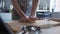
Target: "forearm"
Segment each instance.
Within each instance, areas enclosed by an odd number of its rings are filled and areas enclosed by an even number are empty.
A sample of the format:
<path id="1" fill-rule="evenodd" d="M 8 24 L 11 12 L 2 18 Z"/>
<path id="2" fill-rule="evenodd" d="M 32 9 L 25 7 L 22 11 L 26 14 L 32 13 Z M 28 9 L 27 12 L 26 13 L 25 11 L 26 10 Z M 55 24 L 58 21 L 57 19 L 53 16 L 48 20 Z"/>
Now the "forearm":
<path id="1" fill-rule="evenodd" d="M 14 8 L 18 14 L 21 18 L 26 18 L 26 16 L 22 10 L 21 9 L 17 1 L 18 0 L 11 0 Z"/>
<path id="2" fill-rule="evenodd" d="M 38 0 L 33 0 L 32 5 L 31 15 L 29 16 L 35 16 L 35 12 L 38 4 Z"/>

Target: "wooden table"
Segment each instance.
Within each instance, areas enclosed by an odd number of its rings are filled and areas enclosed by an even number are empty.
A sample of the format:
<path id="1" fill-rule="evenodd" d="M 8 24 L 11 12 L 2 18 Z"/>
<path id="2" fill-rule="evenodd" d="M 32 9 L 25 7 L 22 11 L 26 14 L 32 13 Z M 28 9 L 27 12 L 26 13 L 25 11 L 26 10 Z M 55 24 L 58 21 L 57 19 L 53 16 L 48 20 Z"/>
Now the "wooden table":
<path id="1" fill-rule="evenodd" d="M 25 25 L 30 26 L 35 26 L 43 28 L 44 27 L 48 27 L 52 25 L 60 24 L 60 22 L 53 21 L 49 20 L 51 21 L 43 20 L 37 20 L 33 23 L 24 23 L 17 21 L 19 20 L 15 20 L 8 23 L 8 24 L 14 32 L 20 32 L 21 30 L 21 28 L 20 27 Z"/>

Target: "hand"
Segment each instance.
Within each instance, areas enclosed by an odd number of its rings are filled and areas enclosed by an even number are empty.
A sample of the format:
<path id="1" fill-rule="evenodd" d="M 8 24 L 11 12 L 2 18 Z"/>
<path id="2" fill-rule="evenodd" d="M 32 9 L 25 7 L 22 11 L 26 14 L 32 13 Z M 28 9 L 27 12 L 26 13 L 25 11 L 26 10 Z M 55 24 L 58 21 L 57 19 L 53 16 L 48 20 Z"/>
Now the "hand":
<path id="1" fill-rule="evenodd" d="M 19 20 L 22 22 L 26 22 L 31 23 L 36 21 L 37 20 L 43 20 L 41 18 L 33 17 L 28 17 L 30 18 L 26 18 Z"/>
<path id="2" fill-rule="evenodd" d="M 36 21 L 37 20 L 42 20 L 40 18 L 34 17 L 30 17 L 27 19 L 28 20 L 26 21 L 31 23 Z"/>

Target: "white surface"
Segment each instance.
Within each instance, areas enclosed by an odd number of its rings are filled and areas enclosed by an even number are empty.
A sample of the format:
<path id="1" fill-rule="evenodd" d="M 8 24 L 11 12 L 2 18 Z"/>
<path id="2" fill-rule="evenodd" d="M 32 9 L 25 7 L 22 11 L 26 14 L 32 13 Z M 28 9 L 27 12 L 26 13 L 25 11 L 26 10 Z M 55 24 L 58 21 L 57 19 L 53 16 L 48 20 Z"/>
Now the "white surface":
<path id="1" fill-rule="evenodd" d="M 48 12 L 50 10 L 37 10 L 37 12 Z"/>
<path id="2" fill-rule="evenodd" d="M 12 20 L 12 13 L 0 13 L 1 18 L 3 19 L 5 23 L 7 23 Z"/>
<path id="3" fill-rule="evenodd" d="M 56 27 L 53 27 L 45 29 L 41 29 L 42 33 L 41 31 L 41 34 L 60 34 L 60 26 Z"/>

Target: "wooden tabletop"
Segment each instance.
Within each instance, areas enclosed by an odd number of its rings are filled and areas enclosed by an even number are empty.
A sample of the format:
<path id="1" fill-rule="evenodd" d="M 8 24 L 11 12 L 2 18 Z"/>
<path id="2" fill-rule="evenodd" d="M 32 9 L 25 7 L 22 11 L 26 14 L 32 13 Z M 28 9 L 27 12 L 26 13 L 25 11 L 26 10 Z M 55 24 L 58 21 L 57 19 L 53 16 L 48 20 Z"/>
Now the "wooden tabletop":
<path id="1" fill-rule="evenodd" d="M 23 25 L 30 26 L 35 26 L 40 27 L 49 26 L 55 24 L 59 24 L 60 22 L 53 21 L 49 20 L 51 21 L 43 20 L 37 20 L 33 23 L 24 23 L 17 21 L 19 20 L 15 20 L 13 21 L 12 21 L 8 23 L 7 23 L 11 28 L 13 31 L 17 32 L 21 31 L 21 26 L 25 26 Z"/>

